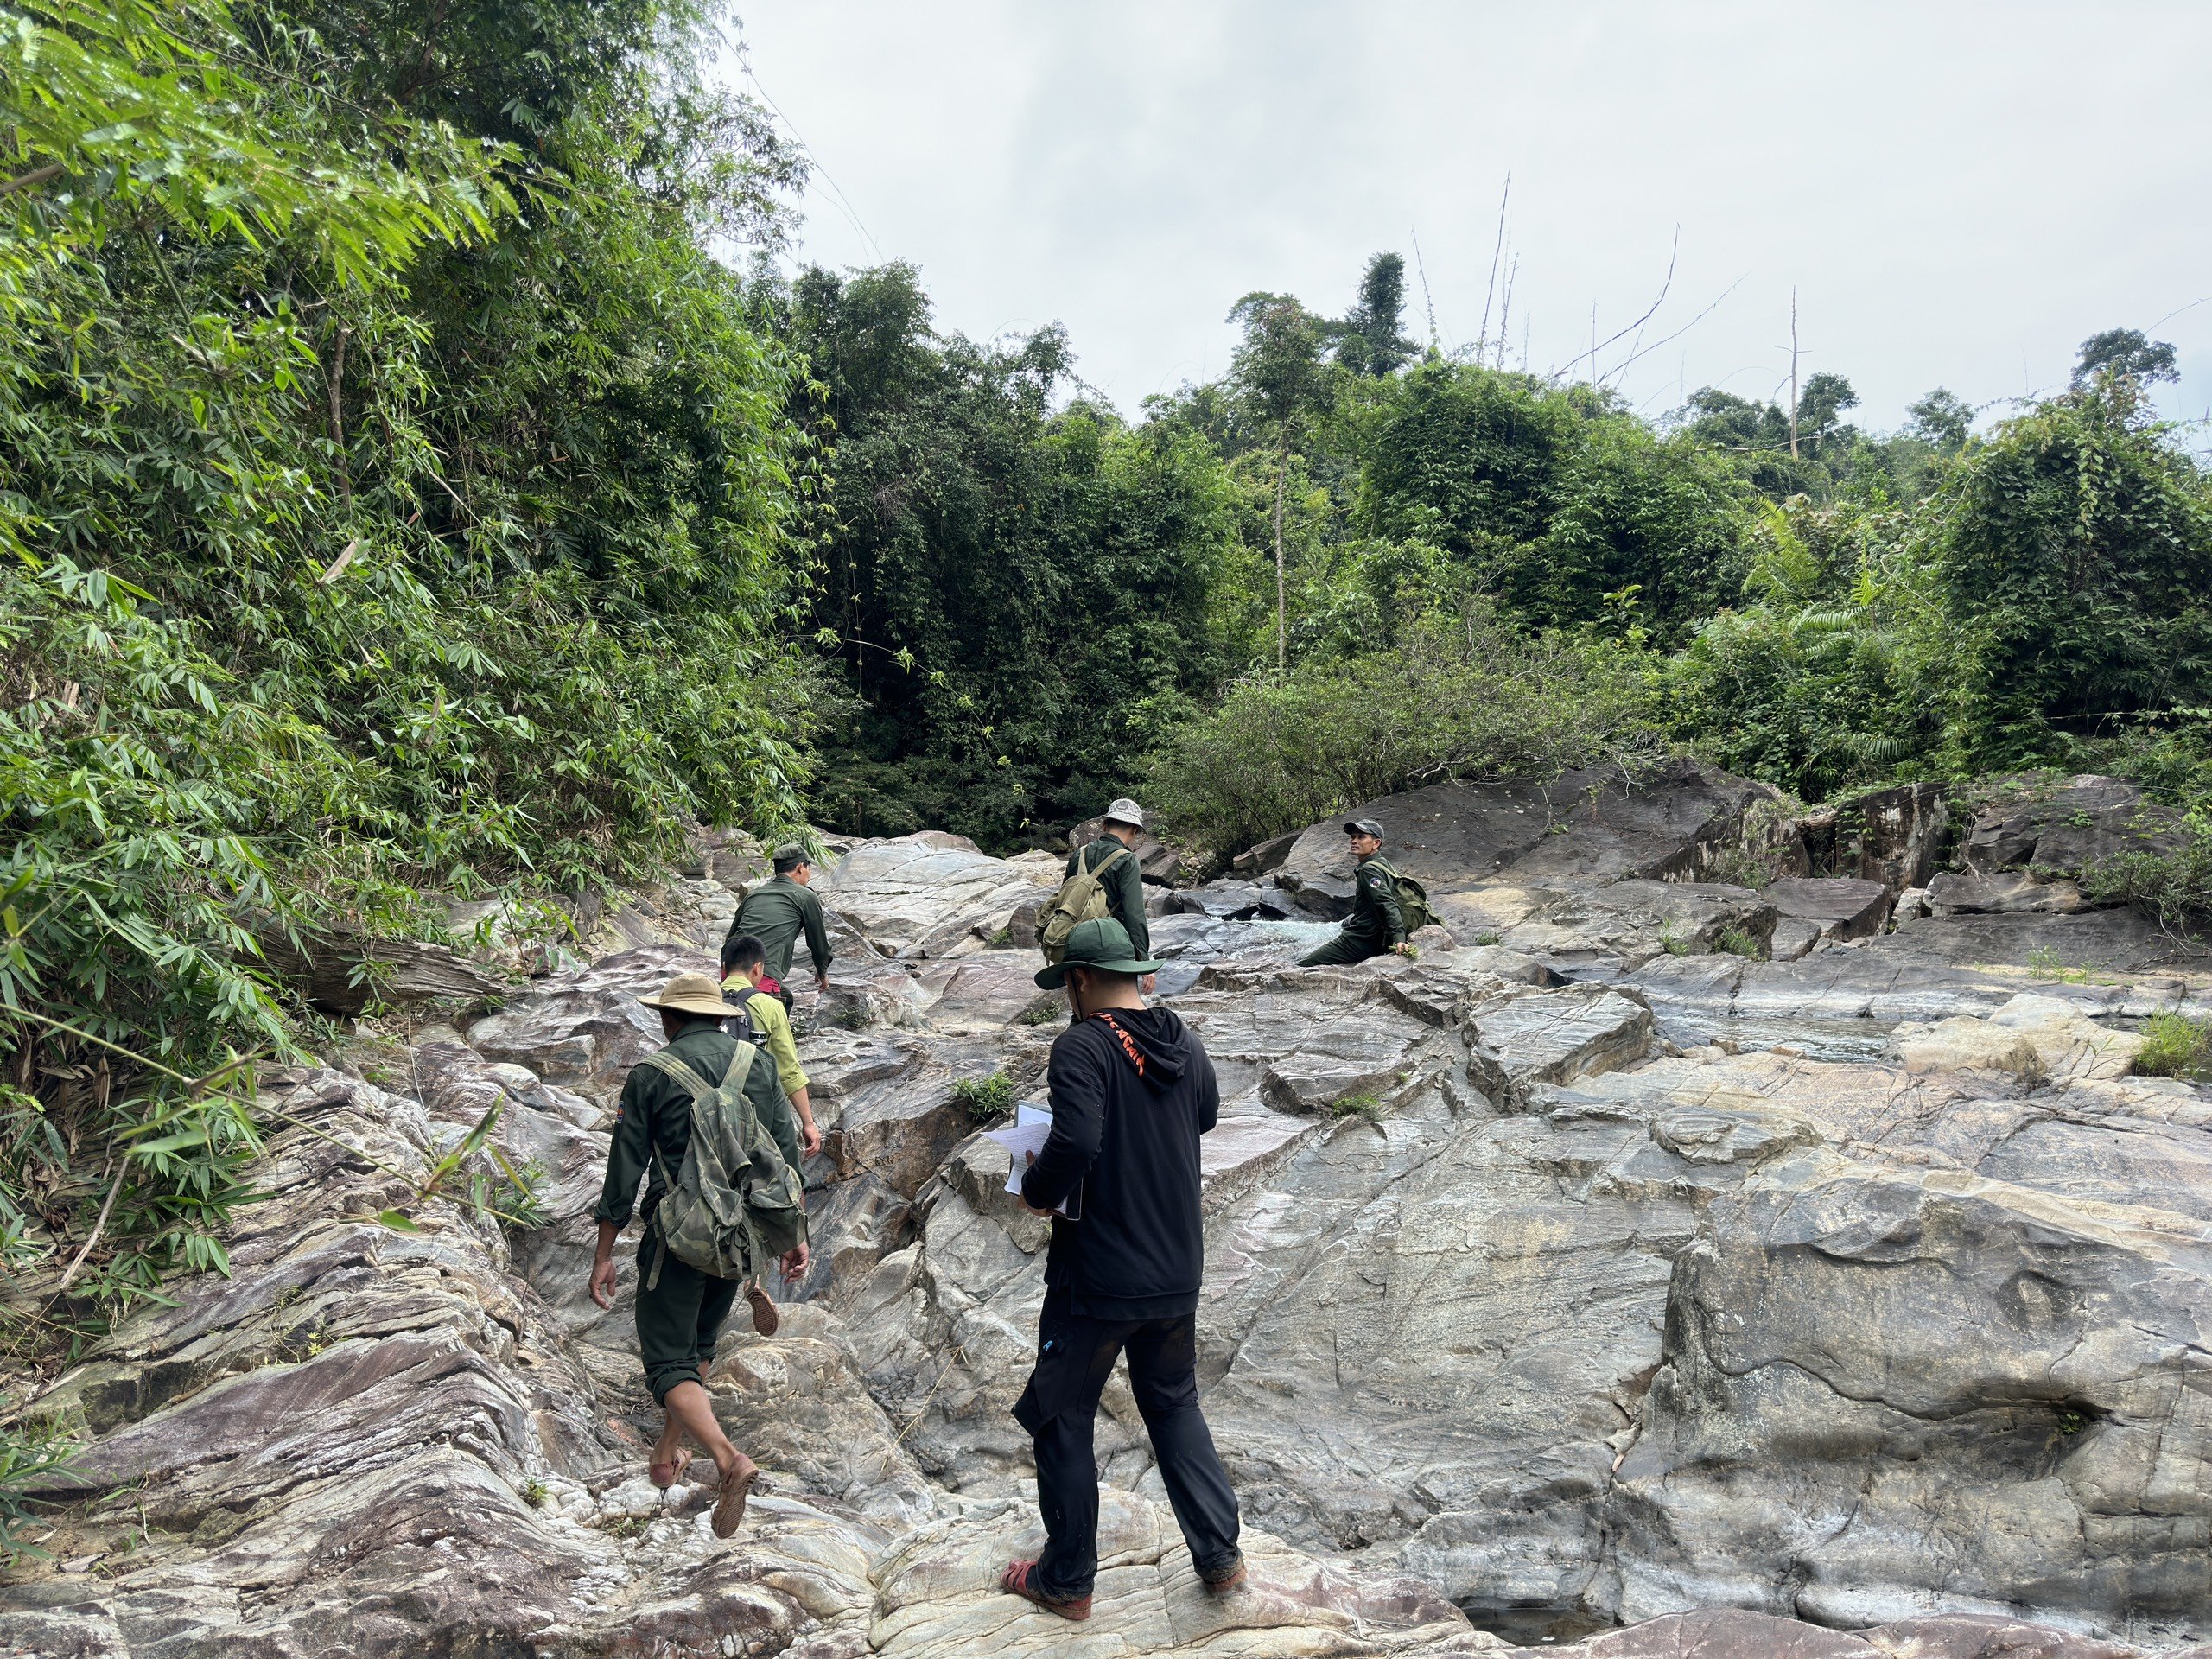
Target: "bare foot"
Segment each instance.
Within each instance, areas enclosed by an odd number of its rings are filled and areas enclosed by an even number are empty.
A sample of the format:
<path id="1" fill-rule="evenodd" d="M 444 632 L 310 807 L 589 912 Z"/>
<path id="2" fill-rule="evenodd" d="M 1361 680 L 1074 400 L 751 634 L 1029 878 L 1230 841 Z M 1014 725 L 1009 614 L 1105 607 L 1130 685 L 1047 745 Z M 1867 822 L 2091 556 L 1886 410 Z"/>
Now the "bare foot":
<path id="1" fill-rule="evenodd" d="M 657 1488 L 665 1489 L 674 1484 L 687 1461 L 684 1454 L 683 1430 L 671 1417 L 652 1450 L 649 1463 L 649 1478 Z"/>

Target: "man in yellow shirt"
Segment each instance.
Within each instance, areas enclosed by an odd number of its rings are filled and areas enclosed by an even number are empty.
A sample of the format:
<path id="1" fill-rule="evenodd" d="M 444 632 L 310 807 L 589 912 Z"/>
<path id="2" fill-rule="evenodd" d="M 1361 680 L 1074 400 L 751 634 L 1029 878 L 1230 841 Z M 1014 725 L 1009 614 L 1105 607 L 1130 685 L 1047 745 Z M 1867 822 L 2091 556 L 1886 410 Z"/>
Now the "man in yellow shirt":
<path id="1" fill-rule="evenodd" d="M 767 972 L 764 942 L 752 935 L 738 935 L 726 941 L 721 955 L 723 994 L 747 1009 L 760 1042 L 773 1059 L 782 1087 L 799 1120 L 803 1154 L 810 1158 L 819 1152 L 823 1141 L 811 1112 L 808 1090 L 809 1080 L 800 1065 L 788 1013 L 777 997 L 757 988 Z"/>

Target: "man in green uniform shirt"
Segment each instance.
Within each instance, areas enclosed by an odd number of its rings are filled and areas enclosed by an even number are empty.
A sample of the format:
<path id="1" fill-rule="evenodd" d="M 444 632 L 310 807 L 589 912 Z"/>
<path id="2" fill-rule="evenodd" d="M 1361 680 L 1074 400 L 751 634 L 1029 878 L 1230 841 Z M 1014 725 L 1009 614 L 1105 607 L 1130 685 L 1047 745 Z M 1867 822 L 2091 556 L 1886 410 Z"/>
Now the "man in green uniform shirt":
<path id="1" fill-rule="evenodd" d="M 617 1275 L 613 1241 L 629 1220 L 640 1181 L 645 1181 L 635 1317 L 641 1357 L 652 1398 L 666 1411 L 666 1427 L 651 1457 L 649 1473 L 655 1484 L 665 1488 L 677 1478 L 686 1435 L 714 1459 L 721 1489 L 711 1524 L 717 1536 L 728 1536 L 739 1525 L 757 1468 L 721 1431 L 703 1383 L 720 1330 L 737 1295 L 741 1281 L 705 1274 L 659 1247 L 654 1217 L 690 1147 L 693 1102 L 684 1085 L 654 1066 L 641 1064 L 631 1069 L 620 1099 L 601 1197 L 595 1211 L 597 1241 L 588 1292 L 601 1308 L 612 1306 Z M 724 1030 L 725 1020 L 747 1017 L 707 975 L 676 976 L 658 996 L 641 999 L 659 1012 L 669 1052 L 711 1086 L 720 1086 L 736 1053 L 738 1040 Z M 800 1167 L 801 1150 L 772 1057 L 757 1047 L 742 1091 L 793 1171 Z M 746 1287 L 757 1331 L 772 1336 L 778 1323 L 775 1306 L 756 1280 Z M 805 1274 L 809 1251 L 803 1243 L 780 1260 L 784 1277 L 794 1282 Z"/>
<path id="2" fill-rule="evenodd" d="M 1357 820 L 1344 825 L 1355 861 L 1353 909 L 1337 937 L 1301 958 L 1300 966 L 1351 964 L 1387 951 L 1408 954 L 1407 931 L 1395 884 L 1395 871 L 1379 857 L 1384 836 L 1381 824 L 1370 820 Z"/>
<path id="3" fill-rule="evenodd" d="M 808 946 L 818 989 L 827 989 L 831 955 L 820 900 L 809 890 L 813 869 L 802 848 L 788 844 L 777 848 L 772 856 L 773 879 L 753 889 L 741 902 L 726 937 L 725 946 L 748 934 L 760 940 L 768 976 L 778 982 L 778 993 L 789 1008 L 789 992 L 782 988 L 789 977 L 797 942 L 803 932 Z"/>
<path id="4" fill-rule="evenodd" d="M 1071 880 L 1080 870 L 1096 872 L 1112 860 L 1112 866 L 1100 880 L 1108 901 L 1108 914 L 1120 923 L 1130 938 L 1135 955 L 1141 959 L 1148 953 L 1148 927 L 1140 862 L 1133 849 L 1144 828 L 1144 810 L 1132 799 L 1122 798 L 1112 801 L 1103 816 L 1102 834 L 1094 841 L 1071 853 L 1063 880 Z M 1154 976 L 1146 976 L 1141 988 L 1148 993 L 1154 987 Z M 1116 853 L 1127 853 L 1116 860 Z"/>

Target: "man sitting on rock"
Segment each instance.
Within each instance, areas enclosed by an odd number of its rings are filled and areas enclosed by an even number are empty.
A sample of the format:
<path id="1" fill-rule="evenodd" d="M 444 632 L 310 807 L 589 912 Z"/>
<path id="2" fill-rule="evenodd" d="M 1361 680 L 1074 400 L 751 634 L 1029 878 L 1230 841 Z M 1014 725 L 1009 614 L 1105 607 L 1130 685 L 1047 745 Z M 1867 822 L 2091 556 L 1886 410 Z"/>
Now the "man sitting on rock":
<path id="1" fill-rule="evenodd" d="M 648 1466 L 654 1484 L 665 1488 L 677 1478 L 686 1436 L 709 1453 L 717 1468 L 721 1491 L 711 1523 L 716 1536 L 729 1537 L 741 1522 L 757 1467 L 722 1433 L 704 1383 L 717 1338 L 742 1281 L 706 1274 L 667 1249 L 656 1218 L 690 1150 L 694 1097 L 691 1089 L 661 1065 L 671 1059 L 713 1089 L 720 1086 L 740 1047 L 724 1025 L 734 1017 L 750 1042 L 746 1011 L 726 1001 L 715 981 L 702 974 L 676 975 L 658 996 L 641 999 L 659 1012 L 667 1048 L 630 1070 L 620 1099 L 601 1196 L 596 1209 L 597 1241 L 588 1289 L 598 1306 L 611 1307 L 616 1284 L 614 1237 L 627 1224 L 640 1179 L 652 1169 L 644 1198 L 635 1323 L 647 1385 L 667 1420 Z M 793 1173 L 800 1166 L 800 1150 L 773 1058 L 756 1046 L 741 1090 Z M 766 1337 L 779 1328 L 776 1307 L 756 1276 L 744 1286 L 757 1331 Z M 793 1283 L 807 1270 L 808 1249 L 804 1241 L 780 1258 L 784 1278 Z"/>
<path id="2" fill-rule="evenodd" d="M 1211 1593 L 1226 1594 L 1244 1580 L 1236 1502 L 1199 1407 L 1195 1374 L 1195 1314 L 1203 1270 L 1199 1141 L 1216 1124 L 1219 1101 L 1215 1071 L 1198 1039 L 1171 1010 L 1146 1007 L 1138 985 L 1159 964 L 1135 957 L 1122 924 L 1109 918 L 1082 922 L 1070 933 L 1063 959 L 1034 976 L 1042 988 L 1066 988 L 1078 1021 L 1053 1043 L 1047 1071 L 1052 1128 L 1022 1180 L 1022 1201 L 1033 1211 L 1073 1210 L 1052 1220 L 1035 1367 L 1014 1414 L 1033 1438 L 1039 1506 L 1048 1540 L 1039 1557 L 1007 1565 L 1001 1586 L 1070 1620 L 1089 1618 L 1096 1573 L 1098 1492 L 1093 1441 L 1096 1411 L 1118 1354 L 1127 1351 L 1130 1382 L 1164 1484 L 1199 1579 Z"/>
<path id="3" fill-rule="evenodd" d="M 792 999 L 786 987 L 798 939 L 804 934 L 818 989 L 826 990 L 832 957 L 820 899 L 810 891 L 813 868 L 803 848 L 794 844 L 779 845 L 772 855 L 773 879 L 750 890 L 738 908 L 725 939 L 725 947 L 747 934 L 761 941 L 769 983 L 762 986 L 790 1009 Z"/>
<path id="4" fill-rule="evenodd" d="M 1385 835 L 1376 821 L 1362 819 L 1346 823 L 1344 830 L 1355 862 L 1353 909 L 1338 935 L 1300 959 L 1300 966 L 1351 964 L 1389 951 L 1409 955 L 1405 922 L 1397 897 L 1395 870 L 1379 857 Z"/>
<path id="5" fill-rule="evenodd" d="M 725 942 L 721 958 L 723 993 L 746 1008 L 760 1041 L 775 1061 L 779 1082 L 799 1120 L 801 1150 L 809 1158 L 820 1152 L 823 1138 L 811 1114 L 808 1078 L 800 1064 L 789 1014 L 779 999 L 760 988 L 767 976 L 763 942 L 749 934 Z"/>

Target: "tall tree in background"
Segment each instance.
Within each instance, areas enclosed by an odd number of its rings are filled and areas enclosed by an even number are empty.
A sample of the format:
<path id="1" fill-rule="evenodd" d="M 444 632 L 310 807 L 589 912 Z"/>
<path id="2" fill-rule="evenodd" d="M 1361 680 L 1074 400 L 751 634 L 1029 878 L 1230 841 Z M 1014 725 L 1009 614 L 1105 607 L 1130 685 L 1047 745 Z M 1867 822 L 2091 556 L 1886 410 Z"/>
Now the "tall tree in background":
<path id="1" fill-rule="evenodd" d="M 871 835 L 950 828 L 998 850 L 1036 844 L 1136 785 L 1154 730 L 1214 690 L 1232 658 L 1217 635 L 1217 572 L 1235 546 L 1233 495 L 1223 462 L 1197 433 L 1159 424 L 1132 430 L 1110 410 L 1081 400 L 1054 408 L 1073 370 L 1065 334 L 1052 327 L 1012 343 L 978 344 L 931 329 L 929 302 L 910 265 L 845 275 L 807 270 L 777 302 L 785 330 L 812 361 L 835 436 L 836 510 L 821 551 L 814 620 L 828 669 L 851 702 L 826 749 L 816 805 L 821 820 Z"/>
<path id="2" fill-rule="evenodd" d="M 1231 381 L 1254 418 L 1272 431 L 1276 454 L 1273 538 L 1276 580 L 1277 672 L 1287 671 L 1287 586 L 1283 531 L 1284 498 L 1293 432 L 1322 396 L 1325 383 L 1321 358 L 1325 325 L 1293 296 L 1255 291 L 1244 296 L 1230 311 L 1228 320 L 1243 327 L 1244 335 L 1233 358 Z"/>
<path id="3" fill-rule="evenodd" d="M 2076 389 L 2091 385 L 2101 374 L 2146 383 L 2176 380 L 2178 377 L 2177 350 L 2171 343 L 2150 340 L 2140 329 L 2116 328 L 2101 331 L 2082 342 L 2070 382 Z"/>
<path id="4" fill-rule="evenodd" d="M 1386 377 L 1411 359 L 1419 348 L 1401 331 L 1405 297 L 1405 275 L 1403 257 L 1391 251 L 1373 255 L 1359 284 L 1357 301 L 1343 321 L 1331 329 L 1337 340 L 1336 361 L 1345 369 L 1371 378 Z"/>

